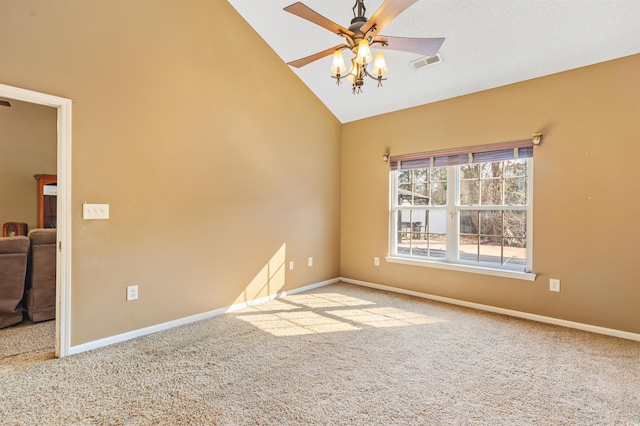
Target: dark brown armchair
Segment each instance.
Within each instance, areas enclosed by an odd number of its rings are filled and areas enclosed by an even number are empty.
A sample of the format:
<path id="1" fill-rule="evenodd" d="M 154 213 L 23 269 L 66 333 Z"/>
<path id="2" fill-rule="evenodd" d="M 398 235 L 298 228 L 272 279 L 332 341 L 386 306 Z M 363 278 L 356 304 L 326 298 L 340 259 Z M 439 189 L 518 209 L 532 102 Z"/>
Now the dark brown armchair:
<path id="1" fill-rule="evenodd" d="M 29 247 L 29 238 L 25 236 L 17 236 L 13 237 L 0 238 L 0 328 L 15 324 L 21 322 L 23 318 L 23 310 L 22 301 L 24 293 Z"/>
<path id="2" fill-rule="evenodd" d="M 29 232 L 29 237 L 31 249 L 30 259 L 28 269 L 25 290 L 25 308 L 30 319 L 34 322 L 38 322 L 55 318 L 56 296 L 56 229 L 34 229 Z"/>

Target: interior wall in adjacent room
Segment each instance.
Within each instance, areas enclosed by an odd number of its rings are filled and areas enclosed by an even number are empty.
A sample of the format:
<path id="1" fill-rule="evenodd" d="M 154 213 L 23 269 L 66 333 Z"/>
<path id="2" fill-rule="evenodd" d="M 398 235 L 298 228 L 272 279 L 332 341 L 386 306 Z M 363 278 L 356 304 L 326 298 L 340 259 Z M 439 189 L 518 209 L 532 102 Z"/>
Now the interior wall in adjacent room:
<path id="1" fill-rule="evenodd" d="M 55 108 L 32 104 L 13 100 L 9 100 L 11 107 L 0 106 L 0 225 L 9 222 L 20 222 L 28 224 L 30 230 L 37 226 L 37 187 L 34 174 L 56 174 L 57 136 L 56 130 L 57 112 Z"/>

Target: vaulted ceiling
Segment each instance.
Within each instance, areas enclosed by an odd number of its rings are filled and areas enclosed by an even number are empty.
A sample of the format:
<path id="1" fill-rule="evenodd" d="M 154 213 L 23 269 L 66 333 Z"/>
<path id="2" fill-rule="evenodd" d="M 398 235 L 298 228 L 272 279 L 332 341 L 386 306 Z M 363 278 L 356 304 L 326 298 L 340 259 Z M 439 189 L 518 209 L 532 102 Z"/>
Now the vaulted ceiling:
<path id="1" fill-rule="evenodd" d="M 343 123 L 564 71 L 633 54 L 640 53 L 640 0 L 418 0 L 381 31 L 383 35 L 410 37 L 446 37 L 440 52 L 443 61 L 435 65 L 418 68 L 411 62 L 424 58 L 418 54 L 388 50 L 384 51 L 389 70 L 382 88 L 373 80 L 366 80 L 362 94 L 352 94 L 351 85 L 346 81 L 338 87 L 330 75 L 331 55 L 298 69 L 290 68 L 329 109 Z M 296 0 L 228 0 L 234 7 L 286 63 L 342 43 L 342 38 L 319 26 L 282 10 Z M 349 28 L 354 0 L 303 0 L 304 4 L 330 20 Z M 368 19 L 381 6 L 383 0 L 365 0 Z M 347 51 L 345 60 L 351 57 Z"/>

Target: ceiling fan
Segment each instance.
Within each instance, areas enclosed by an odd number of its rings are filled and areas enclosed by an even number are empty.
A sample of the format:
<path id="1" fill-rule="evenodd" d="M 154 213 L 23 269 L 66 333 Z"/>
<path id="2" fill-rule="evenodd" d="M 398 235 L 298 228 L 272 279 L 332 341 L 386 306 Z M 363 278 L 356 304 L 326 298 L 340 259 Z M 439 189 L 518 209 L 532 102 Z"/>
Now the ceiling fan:
<path id="1" fill-rule="evenodd" d="M 309 56 L 288 63 L 288 65 L 298 68 L 325 57 L 333 54 L 332 73 L 339 86 L 342 78 L 346 77 L 348 81 L 352 83 L 352 90 L 354 94 L 361 93 L 365 76 L 378 81 L 378 86 L 382 86 L 382 81 L 387 79 L 381 77 L 388 71 L 382 51 L 375 54 L 375 60 L 372 56 L 370 46 L 376 45 L 380 49 L 396 50 L 416 53 L 426 56 L 436 56 L 445 38 L 420 38 L 398 37 L 379 35 L 379 32 L 401 13 L 419 0 L 385 0 L 375 13 L 369 19 L 365 17 L 366 9 L 363 0 L 356 0 L 352 9 L 354 16 L 350 26 L 346 28 L 326 18 L 300 2 L 286 6 L 283 10 L 305 19 L 326 29 L 344 38 L 346 42 Z M 342 54 L 342 49 L 350 49 L 354 54 L 348 71 Z M 373 65 L 371 71 L 366 69 L 373 59 Z"/>

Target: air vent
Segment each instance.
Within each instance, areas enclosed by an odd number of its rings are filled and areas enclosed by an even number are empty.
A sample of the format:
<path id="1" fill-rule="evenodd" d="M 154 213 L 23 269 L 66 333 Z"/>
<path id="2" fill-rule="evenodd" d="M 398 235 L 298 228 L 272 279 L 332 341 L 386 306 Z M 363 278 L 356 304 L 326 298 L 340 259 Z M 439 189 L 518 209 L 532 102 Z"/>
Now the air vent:
<path id="1" fill-rule="evenodd" d="M 438 64 L 442 62 L 442 58 L 440 54 L 441 53 L 439 53 L 432 57 L 425 57 L 412 61 L 411 63 L 416 69 L 420 69 L 425 67 L 434 65 Z"/>

